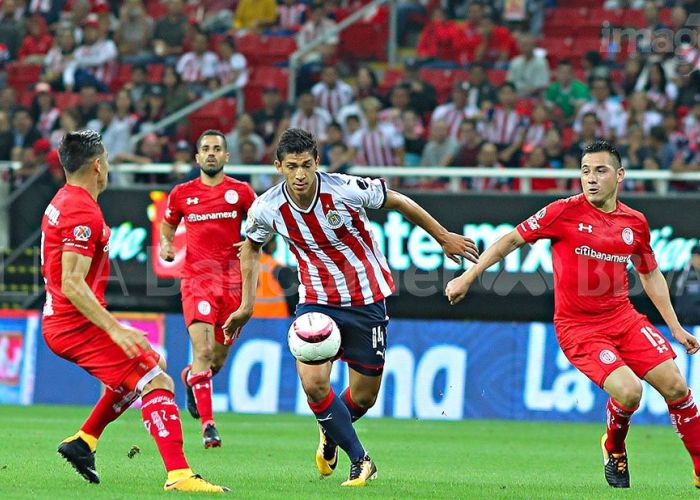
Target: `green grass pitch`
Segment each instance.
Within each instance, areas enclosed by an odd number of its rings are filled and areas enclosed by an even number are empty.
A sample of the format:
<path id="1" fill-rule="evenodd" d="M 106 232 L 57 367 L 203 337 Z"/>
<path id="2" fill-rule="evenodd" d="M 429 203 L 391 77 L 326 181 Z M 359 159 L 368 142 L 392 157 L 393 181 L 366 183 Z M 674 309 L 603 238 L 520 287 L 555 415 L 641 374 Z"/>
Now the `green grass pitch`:
<path id="1" fill-rule="evenodd" d="M 338 469 L 332 477 L 320 480 L 313 461 L 318 436 L 314 418 L 286 415 L 267 416 L 220 414 L 217 422 L 223 439 L 223 448 L 206 450 L 201 446 L 198 423 L 182 410 L 186 452 L 193 468 L 207 478 L 231 487 L 235 496 L 245 498 L 342 498 L 349 497 L 394 498 L 472 498 L 481 499 L 504 498 L 631 498 L 691 498 L 698 493 L 692 486 L 690 459 L 670 426 L 632 426 L 628 442 L 633 489 L 624 491 L 610 489 L 604 482 L 599 440 L 603 427 L 599 425 L 535 422 L 479 421 L 443 422 L 412 420 L 364 419 L 357 424 L 359 435 L 378 465 L 379 478 L 364 489 L 344 489 L 339 486 L 348 474 L 348 460 L 342 453 Z M 0 406 L 0 498 L 86 498 L 161 498 L 170 494 L 182 499 L 186 495 L 162 492 L 164 472 L 153 442 L 141 423 L 139 411 L 131 410 L 106 430 L 98 447 L 97 466 L 103 482 L 99 485 L 86 484 L 55 452 L 60 440 L 74 432 L 90 410 L 85 407 L 47 406 L 22 407 Z M 133 444 L 142 451 L 132 459 L 126 457 Z"/>

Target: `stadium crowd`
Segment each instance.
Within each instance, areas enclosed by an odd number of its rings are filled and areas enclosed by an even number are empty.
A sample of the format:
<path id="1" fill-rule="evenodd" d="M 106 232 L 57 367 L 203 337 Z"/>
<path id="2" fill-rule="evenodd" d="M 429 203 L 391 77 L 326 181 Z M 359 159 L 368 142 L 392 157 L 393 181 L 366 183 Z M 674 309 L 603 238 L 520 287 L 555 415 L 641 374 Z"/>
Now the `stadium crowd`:
<path id="1" fill-rule="evenodd" d="M 576 168 L 583 147 L 601 137 L 617 144 L 627 169 L 689 171 L 700 170 L 700 53 L 687 16 L 699 9 L 698 1 L 580 1 L 528 0 L 508 2 L 409 0 L 399 2 L 399 43 L 415 49 L 398 70 L 376 63 L 383 55 L 354 53 L 348 38 L 334 37 L 305 55 L 298 75 L 296 105 L 288 105 L 285 68 L 289 54 L 314 40 L 366 1 L 343 0 L 313 3 L 288 0 L 127 1 L 85 0 L 1 0 L 0 9 L 0 63 L 5 76 L 0 83 L 0 160 L 22 161 L 16 184 L 46 163 L 56 183 L 63 176 L 55 149 L 63 133 L 86 127 L 101 132 L 113 164 L 171 162 L 175 165 L 192 162 L 192 138 L 207 127 L 192 116 L 159 131 L 152 125 L 169 114 L 233 81 L 245 91 L 245 112 L 236 117 L 236 105 L 227 106 L 228 120 L 225 124 L 233 164 L 269 163 L 276 138 L 288 125 L 312 130 L 322 144 L 322 162 L 332 171 L 344 171 L 351 165 Z M 518 190 L 518 180 L 496 177 L 463 183 L 464 190 Z M 369 13 L 361 23 L 387 39 L 388 10 L 384 6 Z M 403 188 L 443 189 L 446 179 L 407 178 Z M 575 188 L 565 180 L 535 180 L 533 190 L 560 191 Z M 174 170 L 171 175 L 137 175 L 128 182 L 169 183 L 183 180 Z M 626 182 L 625 190 L 654 191 L 654 183 Z M 672 190 L 698 191 L 698 184 L 673 183 Z M 572 28 L 572 14 L 583 18 Z M 133 134 L 143 135 L 132 145 Z"/>

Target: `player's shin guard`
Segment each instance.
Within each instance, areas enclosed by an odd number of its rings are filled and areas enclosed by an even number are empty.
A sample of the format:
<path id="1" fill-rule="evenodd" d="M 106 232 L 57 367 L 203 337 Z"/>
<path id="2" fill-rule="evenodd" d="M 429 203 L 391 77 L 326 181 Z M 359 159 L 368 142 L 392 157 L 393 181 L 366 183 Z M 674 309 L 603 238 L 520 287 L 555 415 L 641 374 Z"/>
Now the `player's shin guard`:
<path id="1" fill-rule="evenodd" d="M 625 441 L 629 428 L 631 416 L 636 411 L 638 407 L 631 408 L 627 408 L 621 405 L 612 398 L 609 398 L 607 404 L 607 438 L 605 442 L 605 447 L 608 452 L 617 454 L 626 452 Z"/>
<path id="2" fill-rule="evenodd" d="M 351 415 L 344 403 L 337 397 L 331 388 L 327 397 L 317 403 L 309 402 L 309 406 L 315 415 L 319 423 L 323 428 L 328 436 L 344 450 L 352 461 L 356 461 L 364 457 L 365 452 L 352 425 Z"/>
<path id="3" fill-rule="evenodd" d="M 353 422 L 357 421 L 366 414 L 369 408 L 365 408 L 358 405 L 352 398 L 350 387 L 347 387 L 341 394 L 341 399 L 347 408 L 350 413 L 352 421 Z"/>
<path id="4" fill-rule="evenodd" d="M 108 424 L 115 420 L 137 399 L 138 395 L 135 391 L 127 394 L 121 394 L 107 388 L 96 404 L 88 417 L 81 427 L 79 435 L 89 446 L 92 452 L 96 450 L 97 441 Z"/>
<path id="5" fill-rule="evenodd" d="M 183 437 L 180 418 L 177 406 L 172 392 L 162 389 L 155 389 L 142 397 L 142 415 L 145 426 L 155 440 L 166 469 L 168 472 L 176 470 L 189 469 L 183 450 Z"/>
<path id="6" fill-rule="evenodd" d="M 667 402 L 672 425 L 683 442 L 690 455 L 693 462 L 694 469 L 696 476 L 700 476 L 700 416 L 698 408 L 693 399 L 690 389 L 688 393 L 684 398 L 676 401 Z"/>
<path id="7" fill-rule="evenodd" d="M 196 373 L 189 372 L 188 383 L 192 388 L 196 402 L 198 412 L 200 417 L 203 430 L 208 424 L 213 423 L 212 396 L 212 371 L 210 369 L 204 372 Z"/>

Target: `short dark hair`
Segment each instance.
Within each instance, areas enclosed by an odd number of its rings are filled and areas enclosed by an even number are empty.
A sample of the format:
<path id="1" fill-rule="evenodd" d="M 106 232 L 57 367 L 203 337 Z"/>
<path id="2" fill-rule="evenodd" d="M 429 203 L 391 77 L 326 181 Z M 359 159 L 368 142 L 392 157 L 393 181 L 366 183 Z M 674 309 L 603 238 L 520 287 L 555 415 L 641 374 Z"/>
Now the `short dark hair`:
<path id="1" fill-rule="evenodd" d="M 509 88 L 514 92 L 516 92 L 516 87 L 514 83 L 510 81 L 505 81 L 504 84 L 503 82 L 499 88 L 499 91 L 504 89 L 505 88 Z"/>
<path id="2" fill-rule="evenodd" d="M 621 168 L 621 157 L 619 153 L 613 144 L 605 140 L 597 140 L 587 145 L 584 149 L 582 156 L 593 153 L 603 152 L 607 152 L 614 160 L 616 164 L 616 168 Z"/>
<path id="3" fill-rule="evenodd" d="M 214 136 L 221 137 L 223 141 L 225 150 L 228 151 L 228 147 L 227 140 L 224 134 L 217 130 L 212 129 L 208 129 L 203 132 L 198 139 L 196 143 L 197 149 L 198 151 L 201 145 L 202 139 L 207 136 Z"/>
<path id="4" fill-rule="evenodd" d="M 293 153 L 297 154 L 309 152 L 315 160 L 318 156 L 318 145 L 314 136 L 308 131 L 298 128 L 289 128 L 281 135 L 276 152 L 276 157 L 278 161 L 282 162 L 287 154 Z"/>
<path id="5" fill-rule="evenodd" d="M 98 132 L 86 129 L 65 134 L 59 146 L 59 155 L 60 161 L 66 172 L 71 174 L 76 172 L 81 169 L 84 165 L 93 160 L 98 156 L 104 154 L 105 150 L 101 136 Z"/>

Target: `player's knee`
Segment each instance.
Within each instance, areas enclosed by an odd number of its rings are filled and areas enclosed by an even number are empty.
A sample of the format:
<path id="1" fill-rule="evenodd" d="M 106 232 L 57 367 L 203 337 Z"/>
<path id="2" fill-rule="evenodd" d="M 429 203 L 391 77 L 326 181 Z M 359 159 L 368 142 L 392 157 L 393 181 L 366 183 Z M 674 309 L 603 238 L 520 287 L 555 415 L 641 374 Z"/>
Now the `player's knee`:
<path id="1" fill-rule="evenodd" d="M 165 358 L 162 356 L 160 356 L 158 362 L 158 366 L 162 369 L 160 370 L 166 371 L 167 367 L 167 364 Z"/>
<path id="2" fill-rule="evenodd" d="M 325 380 L 319 377 L 309 377 L 302 381 L 302 385 L 306 394 L 310 400 L 315 402 L 323 400 L 330 393 L 330 384 L 328 380 Z"/>
<path id="3" fill-rule="evenodd" d="M 667 401 L 676 401 L 681 399 L 685 397 L 688 393 L 688 386 L 683 377 L 679 375 L 675 377 L 665 386 L 661 392 L 664 397 Z"/>
<path id="4" fill-rule="evenodd" d="M 210 365 L 211 369 L 213 375 L 217 374 L 223 367 L 225 363 L 225 357 L 223 358 L 216 356 L 215 355 Z"/>
<path id="5" fill-rule="evenodd" d="M 624 406 L 629 408 L 636 407 L 641 400 L 642 394 L 642 385 L 636 380 L 624 384 L 617 390 L 614 397 L 617 402 Z"/>
<path id="6" fill-rule="evenodd" d="M 362 408 L 367 409 L 372 408 L 376 402 L 378 394 L 374 391 L 371 390 L 367 391 L 352 391 L 352 398 L 353 402 Z"/>
<path id="7" fill-rule="evenodd" d="M 174 383 L 171 377 L 166 373 L 162 372 L 147 384 L 144 387 L 142 391 L 142 396 L 154 390 L 160 389 L 175 393 L 174 392 Z"/>

